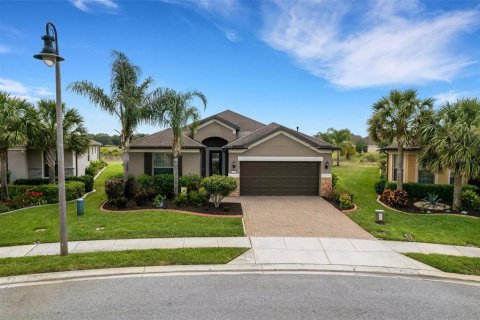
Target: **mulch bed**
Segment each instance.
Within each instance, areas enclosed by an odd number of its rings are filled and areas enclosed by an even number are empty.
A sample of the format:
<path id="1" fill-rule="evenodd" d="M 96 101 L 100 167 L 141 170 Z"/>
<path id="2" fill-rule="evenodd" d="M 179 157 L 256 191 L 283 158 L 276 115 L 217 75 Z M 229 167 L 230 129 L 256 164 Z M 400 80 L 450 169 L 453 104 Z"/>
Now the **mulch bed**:
<path id="1" fill-rule="evenodd" d="M 407 207 L 401 208 L 394 208 L 405 212 L 416 214 L 453 214 L 465 216 L 465 215 L 477 217 L 480 217 L 480 211 L 466 210 L 467 214 L 462 214 L 461 211 L 453 211 L 450 209 L 451 212 L 446 212 L 443 210 L 429 210 L 430 212 L 429 213 L 425 210 L 422 211 L 421 209 L 414 206 L 414 203 L 423 199 L 410 199 L 409 198 Z"/>
<path id="2" fill-rule="evenodd" d="M 109 210 L 122 212 L 121 211 L 143 210 L 154 209 L 165 209 L 178 210 L 190 212 L 195 213 L 213 215 L 243 215 L 241 203 L 229 202 L 222 202 L 218 208 L 215 208 L 214 204 L 210 202 L 206 206 L 202 207 L 198 207 L 189 205 L 177 207 L 172 204 L 172 200 L 168 199 L 164 201 L 164 208 L 157 208 L 150 202 L 143 206 L 138 206 L 134 200 L 130 200 L 127 205 L 127 208 L 123 209 L 118 209 L 115 207 L 110 207 L 106 202 L 102 208 Z"/>

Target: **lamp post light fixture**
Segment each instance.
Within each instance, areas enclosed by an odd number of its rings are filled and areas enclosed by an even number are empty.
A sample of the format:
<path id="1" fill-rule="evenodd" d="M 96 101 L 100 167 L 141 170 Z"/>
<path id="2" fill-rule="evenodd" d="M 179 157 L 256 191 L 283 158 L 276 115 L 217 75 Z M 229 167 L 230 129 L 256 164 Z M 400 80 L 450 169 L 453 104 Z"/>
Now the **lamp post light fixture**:
<path id="1" fill-rule="evenodd" d="M 44 41 L 44 46 L 39 54 L 34 55 L 34 58 L 41 60 L 49 67 L 55 65 L 56 87 L 56 109 L 57 131 L 57 148 L 58 170 L 59 215 L 60 233 L 60 255 L 64 256 L 68 254 L 67 223 L 66 208 L 65 185 L 64 154 L 63 129 L 63 116 L 61 92 L 60 62 L 65 60 L 59 55 L 58 42 L 58 37 L 56 28 L 51 22 L 47 22 L 46 27 L 46 34 L 40 38 Z"/>

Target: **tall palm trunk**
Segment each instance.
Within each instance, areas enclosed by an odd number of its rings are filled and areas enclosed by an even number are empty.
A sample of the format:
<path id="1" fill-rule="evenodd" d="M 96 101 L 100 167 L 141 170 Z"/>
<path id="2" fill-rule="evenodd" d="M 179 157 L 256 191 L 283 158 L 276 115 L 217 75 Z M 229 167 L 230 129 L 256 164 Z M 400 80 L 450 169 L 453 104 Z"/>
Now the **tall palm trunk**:
<path id="1" fill-rule="evenodd" d="M 454 174 L 454 183 L 453 198 L 453 202 L 452 209 L 456 211 L 461 210 L 462 206 L 461 200 L 462 190 L 462 186 L 463 178 L 461 174 L 456 172 Z"/>
<path id="2" fill-rule="evenodd" d="M 341 165 L 340 164 L 340 150 L 337 150 L 336 152 L 337 156 L 336 163 L 337 161 L 337 166 Z"/>
<path id="3" fill-rule="evenodd" d="M 397 190 L 403 190 L 403 186 L 404 168 L 404 148 L 403 144 L 399 144 L 398 147 L 398 165 L 399 167 L 397 171 Z"/>
<path id="4" fill-rule="evenodd" d="M 55 174 L 56 154 L 56 150 L 54 149 L 47 149 L 45 152 L 45 157 L 49 172 L 49 184 L 55 184 L 56 172 Z"/>
<path id="5" fill-rule="evenodd" d="M 130 141 L 130 137 L 128 136 L 124 138 L 123 145 L 123 172 L 124 190 L 124 194 L 126 198 L 129 198 L 130 192 L 129 177 L 129 157 Z"/>
<path id="6" fill-rule="evenodd" d="M 8 191 L 7 172 L 7 151 L 6 149 L 2 149 L 1 151 L 0 149 L 0 175 L 1 193 L 1 197 L 0 197 L 2 201 L 6 201 L 10 200 Z"/>
<path id="7" fill-rule="evenodd" d="M 179 191 L 179 165 L 180 147 L 180 143 L 179 141 L 175 141 L 173 147 L 172 153 L 173 159 L 173 165 L 174 185 L 174 194 L 175 198 L 178 195 Z"/>

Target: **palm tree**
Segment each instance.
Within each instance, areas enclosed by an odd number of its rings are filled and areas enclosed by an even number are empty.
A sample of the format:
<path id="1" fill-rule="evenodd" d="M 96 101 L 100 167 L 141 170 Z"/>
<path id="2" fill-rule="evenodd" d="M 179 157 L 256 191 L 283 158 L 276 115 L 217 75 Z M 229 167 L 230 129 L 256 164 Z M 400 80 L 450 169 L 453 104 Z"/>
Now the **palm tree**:
<path id="1" fill-rule="evenodd" d="M 196 97 L 200 99 L 205 109 L 207 105 L 207 99 L 204 94 L 198 91 L 178 92 L 171 89 L 162 89 L 158 100 L 152 104 L 151 119 L 152 123 L 168 127 L 172 130 L 173 134 L 172 149 L 174 181 L 174 195 L 178 196 L 178 160 L 181 155 L 183 140 L 183 129 L 191 122 L 196 123 L 200 118 L 200 112 L 198 107 L 191 105 L 192 99 Z"/>
<path id="2" fill-rule="evenodd" d="M 91 102 L 110 114 L 118 118 L 121 124 L 120 139 L 120 146 L 123 151 L 123 172 L 125 187 L 125 192 L 128 193 L 129 151 L 131 142 L 135 131 L 138 125 L 148 120 L 147 106 L 157 97 L 158 90 L 148 94 L 148 90 L 154 79 L 149 77 L 139 83 L 141 75 L 141 69 L 132 63 L 125 54 L 114 50 L 112 54 L 113 59 L 111 75 L 110 90 L 110 95 L 107 95 L 103 89 L 96 85 L 88 81 L 78 81 L 69 85 L 69 90 L 89 98 Z"/>
<path id="3" fill-rule="evenodd" d="M 316 136 L 327 142 L 335 145 L 339 148 L 343 142 L 347 141 L 351 141 L 351 133 L 349 129 L 341 129 L 337 130 L 333 128 L 329 128 L 325 133 L 318 133 Z M 337 166 L 341 165 L 340 164 L 340 148 L 336 150 L 337 156 Z"/>
<path id="4" fill-rule="evenodd" d="M 55 183 L 55 166 L 57 159 L 57 132 L 56 109 L 56 104 L 54 100 L 40 100 L 37 104 L 34 130 L 35 133 L 30 142 L 31 145 L 45 152 L 45 160 L 49 170 L 49 183 Z M 65 148 L 69 149 L 78 154 L 84 154 L 87 150 L 89 145 L 89 141 L 85 127 L 83 118 L 76 109 L 66 107 L 62 105 L 64 117 L 63 121 L 64 139 Z"/>
<path id="5" fill-rule="evenodd" d="M 1 201 L 6 201 L 10 200 L 8 192 L 7 179 L 7 163 L 8 149 L 18 145 L 23 145 L 28 143 L 28 125 L 30 122 L 28 118 L 30 106 L 25 100 L 12 97 L 7 92 L 0 91 L 0 173 L 1 194 L 0 197 Z"/>
<path id="6" fill-rule="evenodd" d="M 419 161 L 430 171 L 438 173 L 450 168 L 454 178 L 453 210 L 461 210 L 461 203 L 462 183 L 464 179 L 476 178 L 480 177 L 480 102 L 476 99 L 461 99 L 453 103 L 446 103 L 435 115 L 431 122 L 423 124 L 421 130 L 421 139 L 422 143 L 419 155 Z"/>
<path id="7" fill-rule="evenodd" d="M 403 171 L 404 173 L 403 163 L 404 147 L 418 144 L 418 131 L 419 125 L 431 118 L 434 99 L 419 99 L 417 96 L 417 91 L 412 89 L 402 91 L 396 90 L 391 90 L 387 97 L 386 95 L 372 105 L 374 112 L 368 121 L 368 131 L 371 138 L 377 142 L 385 142 L 390 144 L 395 141 L 398 145 L 398 157 L 397 190 L 403 190 Z"/>

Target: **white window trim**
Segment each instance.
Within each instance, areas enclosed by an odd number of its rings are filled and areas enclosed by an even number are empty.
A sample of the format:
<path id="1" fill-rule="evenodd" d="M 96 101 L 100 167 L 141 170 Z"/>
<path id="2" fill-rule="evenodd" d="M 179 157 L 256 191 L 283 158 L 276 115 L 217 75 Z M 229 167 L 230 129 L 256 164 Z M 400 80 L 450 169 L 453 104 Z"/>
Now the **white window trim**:
<path id="1" fill-rule="evenodd" d="M 238 159 L 239 162 L 244 161 L 262 161 L 269 162 L 267 161 L 278 162 L 323 162 L 323 157 L 279 157 L 271 156 L 273 157 L 263 156 L 239 156 Z"/>

